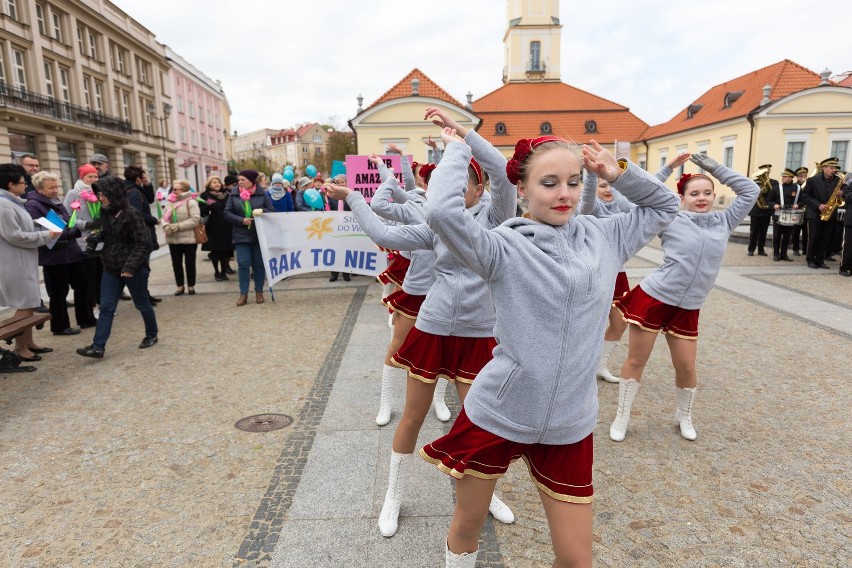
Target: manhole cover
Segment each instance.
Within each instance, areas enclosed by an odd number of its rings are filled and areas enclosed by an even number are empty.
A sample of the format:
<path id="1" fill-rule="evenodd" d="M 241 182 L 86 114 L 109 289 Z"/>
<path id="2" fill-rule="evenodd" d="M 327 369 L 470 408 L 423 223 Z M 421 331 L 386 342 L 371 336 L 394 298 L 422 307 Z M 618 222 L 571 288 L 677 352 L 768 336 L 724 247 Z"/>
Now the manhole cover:
<path id="1" fill-rule="evenodd" d="M 287 415 L 281 414 L 261 414 L 259 415 L 251 416 L 241 419 L 235 423 L 235 428 L 249 432 L 266 432 L 284 428 L 288 426 L 293 422 L 293 418 Z"/>

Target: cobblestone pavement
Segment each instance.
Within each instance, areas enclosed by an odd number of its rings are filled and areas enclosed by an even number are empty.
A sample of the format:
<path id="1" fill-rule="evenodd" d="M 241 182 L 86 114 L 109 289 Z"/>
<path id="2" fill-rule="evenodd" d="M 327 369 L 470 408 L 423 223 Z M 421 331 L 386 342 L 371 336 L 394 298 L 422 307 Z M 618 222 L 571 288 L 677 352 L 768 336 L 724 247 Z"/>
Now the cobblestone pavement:
<path id="1" fill-rule="evenodd" d="M 375 525 L 385 488 L 390 440 L 401 406 L 401 389 L 397 393 L 392 424 L 380 430 L 374 423 L 380 366 L 388 334 L 376 287 L 363 277 L 330 285 L 324 275 L 291 279 L 276 287 L 276 302 L 235 308 L 236 283 L 213 283 L 209 265 L 199 260 L 198 295 L 174 297 L 168 258 L 155 260 L 152 291 L 165 299 L 157 309 L 162 341 L 150 350 L 137 350 L 143 323 L 131 305 L 122 301 L 104 361 L 90 361 L 73 354 L 92 334 L 60 339 L 41 331 L 36 337 L 57 350 L 45 356 L 36 373 L 0 377 L 0 566 L 33 568 L 69 566 L 431 566 L 443 566 L 440 549 L 453 506 L 451 481 L 417 457 L 407 465 L 407 496 L 396 537 L 379 537 Z M 779 293 L 826 300 L 842 315 L 850 308 L 852 281 L 829 271 L 809 271 L 801 262 L 777 264 L 763 257 L 746 257 L 744 245 L 730 244 L 724 266 L 741 290 L 715 289 L 702 309 L 698 365 L 699 389 L 693 413 L 699 440 L 683 441 L 674 422 L 673 371 L 663 339 L 652 354 L 624 443 L 612 443 L 606 435 L 616 407 L 617 386 L 599 381 L 600 413 L 596 434 L 594 555 L 597 566 L 774 566 L 842 567 L 852 558 L 852 492 L 848 471 L 850 460 L 848 361 L 852 337 L 830 325 L 788 313 L 774 297 L 751 299 L 750 294 L 768 284 Z M 550 566 L 552 555 L 544 513 L 524 466 L 518 463 L 497 486 L 517 517 L 515 525 L 490 524 L 483 536 L 481 566 L 516 568 Z M 233 428 L 238 418 L 270 411 L 295 417 L 294 425 L 271 433 L 248 433 Z M 643 256 L 627 264 L 634 285 L 653 264 Z M 430 441 L 448 428 L 429 416 L 420 441 Z M 625 340 L 611 358 L 611 370 L 618 370 L 626 352 Z"/>

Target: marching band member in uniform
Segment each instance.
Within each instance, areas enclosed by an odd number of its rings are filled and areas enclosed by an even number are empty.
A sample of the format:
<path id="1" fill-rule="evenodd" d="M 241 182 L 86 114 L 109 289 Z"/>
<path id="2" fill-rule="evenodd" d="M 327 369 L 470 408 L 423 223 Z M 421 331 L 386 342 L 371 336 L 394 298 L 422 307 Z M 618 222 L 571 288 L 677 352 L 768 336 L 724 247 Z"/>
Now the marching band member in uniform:
<path id="1" fill-rule="evenodd" d="M 769 225 L 772 214 L 772 210 L 766 201 L 767 196 L 769 191 L 778 187 L 778 181 L 768 178 L 771 171 L 772 164 L 766 164 L 758 167 L 758 173 L 765 169 L 766 179 L 766 187 L 760 187 L 760 195 L 753 208 L 749 213 L 750 219 L 750 231 L 748 249 L 748 256 L 753 256 L 756 248 L 758 256 L 767 256 L 765 249 L 765 244 Z"/>
<path id="2" fill-rule="evenodd" d="M 845 206 L 847 210 L 843 220 L 845 232 L 839 273 L 841 276 L 848 277 L 852 276 L 852 215 L 849 214 L 848 209 L 852 204 L 852 176 L 846 178 L 846 185 L 843 186 L 843 197 L 846 203 Z"/>
<path id="3" fill-rule="evenodd" d="M 820 171 L 808 179 L 801 196 L 808 207 L 805 214 L 809 235 L 809 245 L 807 251 L 807 259 L 808 267 L 812 269 L 828 269 L 825 260 L 830 256 L 829 246 L 835 222 L 833 218 L 826 221 L 820 219 L 820 214 L 828 208 L 826 204 L 838 188 L 839 177 L 836 175 L 839 169 L 839 163 L 837 157 L 830 157 L 819 163 Z"/>
<path id="4" fill-rule="evenodd" d="M 807 221 L 792 228 L 791 241 L 794 256 L 800 256 L 802 251 L 807 252 L 808 239 Z M 803 166 L 795 170 L 796 178 L 796 182 L 803 190 L 807 180 L 809 171 L 807 167 Z M 800 207 L 803 211 L 807 211 L 807 208 L 800 198 Z"/>
<path id="5" fill-rule="evenodd" d="M 793 170 L 786 168 L 782 174 L 781 187 L 771 189 L 766 200 L 775 213 L 773 217 L 773 261 L 793 261 L 787 254 L 790 239 L 794 226 L 790 225 L 781 225 L 779 215 L 784 210 L 798 210 L 801 189 L 798 184 L 793 182 L 795 175 Z"/>

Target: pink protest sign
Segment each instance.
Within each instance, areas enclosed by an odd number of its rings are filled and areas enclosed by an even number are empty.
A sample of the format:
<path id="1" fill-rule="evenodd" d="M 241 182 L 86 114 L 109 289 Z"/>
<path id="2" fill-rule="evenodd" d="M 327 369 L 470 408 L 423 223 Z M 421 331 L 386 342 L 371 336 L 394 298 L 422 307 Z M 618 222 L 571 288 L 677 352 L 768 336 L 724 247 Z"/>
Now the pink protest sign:
<path id="1" fill-rule="evenodd" d="M 378 168 L 368 161 L 368 156 L 356 155 L 347 155 L 345 161 L 347 184 L 349 188 L 362 194 L 367 202 L 371 201 L 374 193 L 381 184 Z M 379 156 L 389 168 L 393 168 L 395 176 L 402 186 L 404 184 L 401 169 L 401 157 L 396 154 Z"/>

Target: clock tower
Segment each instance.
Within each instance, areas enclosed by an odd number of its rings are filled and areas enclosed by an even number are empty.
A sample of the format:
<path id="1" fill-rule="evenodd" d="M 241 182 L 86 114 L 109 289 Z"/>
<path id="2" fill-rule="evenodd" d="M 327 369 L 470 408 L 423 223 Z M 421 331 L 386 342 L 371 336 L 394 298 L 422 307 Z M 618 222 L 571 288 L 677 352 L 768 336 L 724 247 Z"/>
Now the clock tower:
<path id="1" fill-rule="evenodd" d="M 503 73 L 503 83 L 530 82 L 560 82 L 560 43 L 562 26 L 559 19 L 559 0 L 507 0 L 507 26 L 504 38 L 505 59 Z"/>

